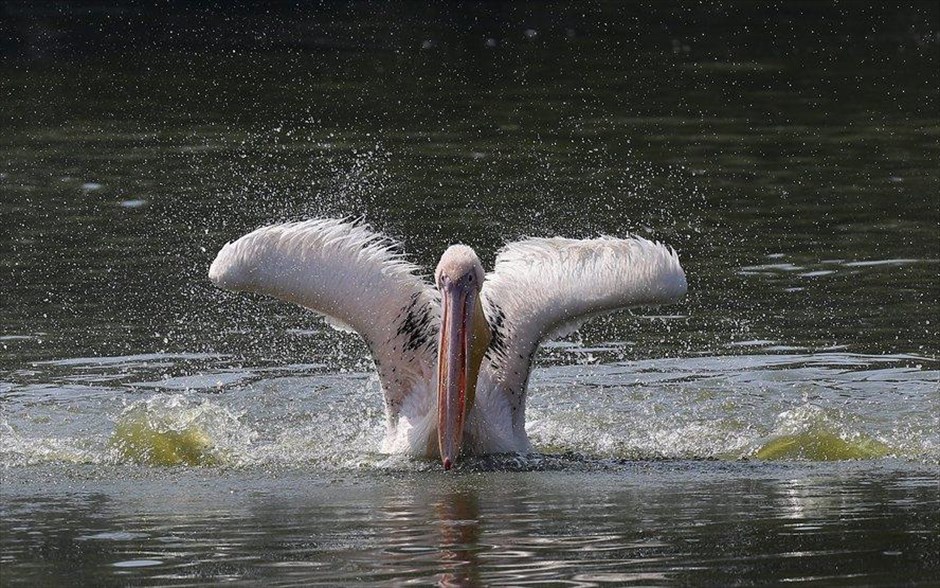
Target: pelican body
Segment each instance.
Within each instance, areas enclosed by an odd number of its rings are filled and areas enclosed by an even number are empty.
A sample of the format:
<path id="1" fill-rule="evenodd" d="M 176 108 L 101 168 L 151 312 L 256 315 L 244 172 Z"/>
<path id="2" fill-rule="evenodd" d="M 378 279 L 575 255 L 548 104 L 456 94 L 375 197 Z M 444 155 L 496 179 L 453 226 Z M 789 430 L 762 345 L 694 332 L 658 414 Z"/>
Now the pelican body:
<path id="1" fill-rule="evenodd" d="M 532 451 L 525 429 L 525 398 L 533 358 L 541 342 L 574 329 L 591 316 L 623 308 L 671 303 L 686 292 L 686 279 L 674 249 L 638 237 L 577 240 L 561 238 L 531 238 L 508 244 L 497 255 L 494 270 L 486 275 L 474 250 L 462 244 L 447 248 L 435 270 L 433 286 L 420 276 L 419 268 L 404 259 L 396 242 L 360 223 L 326 218 L 263 227 L 223 246 L 209 269 L 209 278 L 218 286 L 229 290 L 257 292 L 295 303 L 324 315 L 333 327 L 360 333 L 370 350 L 384 393 L 387 428 L 384 451 L 441 459 L 444 468 L 449 470 L 461 454 L 524 453 Z"/>

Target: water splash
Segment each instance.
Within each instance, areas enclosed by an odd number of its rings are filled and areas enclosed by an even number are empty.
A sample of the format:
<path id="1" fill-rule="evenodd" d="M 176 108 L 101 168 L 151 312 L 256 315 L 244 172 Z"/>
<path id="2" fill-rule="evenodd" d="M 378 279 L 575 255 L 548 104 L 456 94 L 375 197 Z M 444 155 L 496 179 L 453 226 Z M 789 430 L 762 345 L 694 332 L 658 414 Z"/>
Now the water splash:
<path id="1" fill-rule="evenodd" d="M 864 356 L 834 353 L 826 355 L 759 355 L 679 358 L 596 364 L 540 365 L 533 374 L 527 411 L 529 433 L 538 455 L 493 462 L 497 468 L 526 469 L 650 459 L 764 459 L 808 461 L 893 458 L 933 464 L 939 460 L 935 361 L 915 356 Z M 138 464 L 147 466 L 272 467 L 312 467 L 330 470 L 370 469 L 405 470 L 433 468 L 433 462 L 381 454 L 385 425 L 379 382 L 373 373 L 336 373 L 308 366 L 246 367 L 220 356 L 201 356 L 198 361 L 158 354 L 129 358 L 102 358 L 92 367 L 80 361 L 35 364 L 26 381 L 0 383 L 6 402 L 0 406 L 0 459 L 7 468 L 47 463 Z M 554 362 L 564 361 L 568 348 L 555 348 Z M 127 404 L 128 394 L 146 394 Z M 491 461 L 467 467 L 491 467 Z"/>
<path id="2" fill-rule="evenodd" d="M 63 438 L 36 438 L 24 435 L 3 419 L 0 423 L 0 462 L 6 467 L 20 467 L 51 463 L 83 464 L 101 462 L 103 457 L 99 445 L 84 438 L 67 437 Z"/>
<path id="3" fill-rule="evenodd" d="M 156 396 L 136 402 L 126 409 L 118 419 L 109 443 L 119 458 L 147 465 L 167 466 L 180 465 L 237 465 L 246 454 L 255 434 L 239 421 L 239 417 L 227 409 L 205 399 L 199 400 L 178 394 Z"/>
<path id="4" fill-rule="evenodd" d="M 777 423 L 769 439 L 752 453 L 757 459 L 776 460 L 793 460 L 829 461 L 880 458 L 897 453 L 884 443 L 847 427 L 841 414 L 810 404 L 806 404 L 791 410 L 783 412 L 778 416 Z"/>

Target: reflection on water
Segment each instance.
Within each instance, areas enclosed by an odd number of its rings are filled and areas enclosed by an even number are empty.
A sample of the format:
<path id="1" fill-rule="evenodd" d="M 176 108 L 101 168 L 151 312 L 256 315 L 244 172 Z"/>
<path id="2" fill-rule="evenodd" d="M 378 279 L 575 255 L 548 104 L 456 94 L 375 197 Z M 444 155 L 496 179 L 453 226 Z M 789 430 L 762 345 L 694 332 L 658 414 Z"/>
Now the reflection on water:
<path id="1" fill-rule="evenodd" d="M 438 525 L 440 537 L 438 541 L 443 572 L 440 576 L 438 584 L 445 586 L 465 586 L 480 585 L 480 562 L 476 554 L 480 549 L 481 532 L 479 503 L 476 494 L 456 492 L 438 501 L 435 506 L 439 521 Z"/>
<path id="2" fill-rule="evenodd" d="M 248 371 L 219 356 L 145 356 L 64 361 L 33 365 L 22 383 L 8 383 L 2 408 L 0 534 L 2 564 L 27 585 L 46 577 L 80 578 L 83 583 L 146 582 L 192 586 L 209 581 L 385 585 L 410 581 L 454 586 L 541 583 L 565 580 L 578 584 L 762 583 L 768 580 L 890 584 L 919 581 L 940 570 L 938 447 L 936 361 L 914 356 L 832 354 L 727 356 L 543 366 L 533 376 L 530 432 L 541 455 L 464 460 L 448 475 L 435 462 L 379 456 L 383 419 L 376 381 L 369 374 L 335 374 L 321 366 L 258 367 Z M 860 457 L 786 454 L 782 463 L 755 460 L 773 441 L 797 434 L 818 440 L 833 436 L 852 448 L 880 438 L 894 457 L 854 462 L 814 461 Z M 204 452 L 199 466 L 165 467 L 167 450 Z M 552 354 L 604 354 L 610 351 L 571 343 L 553 348 Z M 196 374 L 190 379 L 166 372 L 175 368 Z"/>
<path id="3" fill-rule="evenodd" d="M 866 584 L 903 584 L 940 570 L 936 474 L 872 465 L 755 467 L 747 464 L 720 465 L 698 462 L 636 463 L 586 476 L 578 472 L 497 473 L 450 476 L 436 472 L 417 475 L 324 475 L 311 470 L 228 473 L 169 470 L 154 473 L 101 469 L 78 472 L 54 468 L 6 473 L 2 523 L 3 565 L 26 584 L 55 572 L 56 566 L 80 583 L 149 582 L 189 586 L 210 581 L 385 585 L 413 581 L 451 586 L 525 584 L 566 581 L 588 586 L 607 583 L 672 584 L 763 583 L 769 576 L 781 581 L 846 582 L 864 576 Z"/>

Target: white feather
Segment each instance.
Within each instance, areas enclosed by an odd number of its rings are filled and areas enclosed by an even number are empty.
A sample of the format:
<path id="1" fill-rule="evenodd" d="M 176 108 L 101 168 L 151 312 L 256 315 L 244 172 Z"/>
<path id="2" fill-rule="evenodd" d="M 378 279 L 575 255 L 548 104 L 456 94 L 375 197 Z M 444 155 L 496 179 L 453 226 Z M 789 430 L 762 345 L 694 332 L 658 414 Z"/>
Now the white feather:
<path id="1" fill-rule="evenodd" d="M 517 413 L 523 413 L 526 387 L 532 359 L 540 343 L 554 336 L 570 332 L 592 316 L 628 307 L 663 304 L 676 301 L 687 291 L 686 279 L 675 251 L 660 244 L 636 237 L 624 239 L 602 237 L 597 239 L 533 238 L 506 245 L 497 256 L 494 272 L 487 275 L 482 291 L 488 320 L 501 332 L 494 338 L 501 339 L 488 354 L 496 385 L 512 397 Z"/>
<path id="2" fill-rule="evenodd" d="M 325 323 L 335 330 L 340 332 L 347 333 L 356 333 L 355 329 L 349 325 L 345 323 L 334 317 L 327 315 L 323 315 Z"/>
<path id="3" fill-rule="evenodd" d="M 440 300 L 437 292 L 418 276 L 418 268 L 404 260 L 392 240 L 371 231 L 365 224 L 324 219 L 264 227 L 224 246 L 211 266 L 208 277 L 222 288 L 263 293 L 301 305 L 327 316 L 332 327 L 360 332 L 374 356 L 385 396 L 388 429 L 384 447 L 387 451 L 433 456 L 437 450 L 436 353 L 440 328 Z M 633 306 L 672 303 L 686 292 L 686 281 L 675 251 L 641 238 L 619 239 L 604 237 L 590 240 L 530 239 L 506 245 L 497 258 L 494 271 L 486 276 L 480 295 L 493 336 L 479 375 L 474 405 L 467 414 L 464 449 L 471 453 L 525 452 L 532 450 L 525 432 L 525 394 L 532 358 L 542 341 L 597 314 Z"/>
<path id="4" fill-rule="evenodd" d="M 439 312 L 434 290 L 417 275 L 417 267 L 404 260 L 393 241 L 371 231 L 367 225 L 331 219 L 316 220 L 263 227 L 223 247 L 210 267 L 209 277 L 218 286 L 232 290 L 257 292 L 295 303 L 327 316 L 330 324 L 343 330 L 354 330 L 363 336 L 377 364 L 391 421 L 395 420 L 403 399 L 416 387 L 425 387 L 435 365 L 436 336 Z M 426 316 L 426 322 L 423 326 L 426 344 L 409 349 L 408 333 L 400 329 L 413 307 L 415 316 Z"/>

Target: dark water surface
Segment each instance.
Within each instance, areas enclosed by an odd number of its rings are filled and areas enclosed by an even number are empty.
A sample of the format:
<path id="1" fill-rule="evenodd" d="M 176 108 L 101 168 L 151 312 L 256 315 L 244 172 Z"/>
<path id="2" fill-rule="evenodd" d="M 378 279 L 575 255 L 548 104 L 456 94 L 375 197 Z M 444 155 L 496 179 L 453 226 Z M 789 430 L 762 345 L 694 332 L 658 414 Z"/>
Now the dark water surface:
<path id="1" fill-rule="evenodd" d="M 699 462 L 637 462 L 595 466 L 558 460 L 547 471 L 482 471 L 451 476 L 438 471 L 417 473 L 331 473 L 301 470 L 254 472 L 169 470 L 158 476 L 128 468 L 86 469 L 39 467 L 7 477 L 3 508 L 4 566 L 36 581 L 66 578 L 76 584 L 153 584 L 196 585 L 209 581 L 385 585 L 394 584 L 496 585 L 693 584 L 724 585 L 745 583 L 900 584 L 932 581 L 938 547 L 936 478 L 926 471 L 916 474 L 897 464 L 760 465 Z"/>
<path id="2" fill-rule="evenodd" d="M 936 583 L 940 567 L 940 8 L 928 2 L 885 8 L 819 3 L 480 4 L 346 4 L 221 8 L 209 3 L 7 3 L 0 15 L 0 584 L 199 584 L 206 581 L 283 584 L 754 584 L 792 582 L 881 585 Z M 474 245 L 488 267 L 501 243 L 527 235 L 641 234 L 676 246 L 689 279 L 689 295 L 678 305 L 602 318 L 543 350 L 531 381 L 528 431 L 540 455 L 465 463 L 451 476 L 431 464 L 380 455 L 384 419 L 378 386 L 363 345 L 302 310 L 265 299 L 216 291 L 206 280 L 207 267 L 221 244 L 263 224 L 312 216 L 359 216 L 400 240 L 414 261 L 431 268 L 447 243 Z"/>

